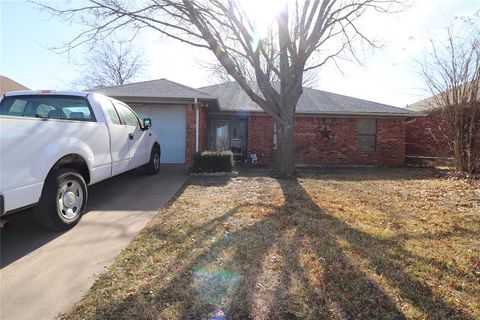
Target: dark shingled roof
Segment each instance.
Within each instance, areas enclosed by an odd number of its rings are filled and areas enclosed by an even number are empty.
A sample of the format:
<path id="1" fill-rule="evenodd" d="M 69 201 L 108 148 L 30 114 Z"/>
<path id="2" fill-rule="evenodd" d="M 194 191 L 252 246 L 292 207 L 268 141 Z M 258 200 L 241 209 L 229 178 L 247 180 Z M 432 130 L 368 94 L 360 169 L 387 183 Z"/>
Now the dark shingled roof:
<path id="1" fill-rule="evenodd" d="M 140 98 L 145 98 L 150 100 L 159 99 L 175 100 L 190 99 L 216 100 L 220 111 L 227 111 L 236 112 L 240 111 L 251 112 L 264 112 L 257 104 L 252 101 L 236 82 L 229 82 L 196 89 L 165 79 L 154 80 L 88 90 L 121 99 L 125 98 L 126 100 Z M 309 88 L 305 88 L 297 106 L 297 113 L 311 114 L 340 115 L 367 115 L 400 116 L 404 117 L 413 116 L 418 116 L 419 114 L 411 110 L 401 108 L 323 91 Z"/>
<path id="2" fill-rule="evenodd" d="M 441 97 L 438 95 L 433 95 L 435 96 L 431 96 L 419 101 L 407 106 L 407 109 L 412 110 L 417 112 L 428 113 L 435 111 L 439 106 L 437 105 L 438 101 L 437 98 Z M 469 81 L 466 85 L 461 85 L 462 87 L 471 84 Z M 480 96 L 480 88 L 478 88 L 479 90 L 478 92 Z M 450 93 L 448 94 L 451 94 L 451 90 Z M 442 101 L 442 99 L 439 100 Z"/>
<path id="3" fill-rule="evenodd" d="M 416 112 L 409 110 L 388 105 L 332 93 L 310 88 L 305 88 L 297 106 L 297 113 L 314 114 L 356 115 L 372 115 L 401 116 L 405 117 L 418 115 Z M 201 91 L 205 92 L 218 99 L 221 111 L 246 111 L 261 112 L 262 110 L 257 104 L 252 101 L 236 82 L 229 82 L 223 84 L 215 85 L 199 88 Z"/>
<path id="4" fill-rule="evenodd" d="M 154 80 L 134 83 L 108 87 L 92 89 L 87 91 L 99 93 L 109 96 L 116 97 L 129 97 L 152 98 L 183 99 L 193 99 L 197 98 L 202 99 L 216 99 L 208 94 L 187 86 L 165 79 L 157 79 L 159 80 Z"/>

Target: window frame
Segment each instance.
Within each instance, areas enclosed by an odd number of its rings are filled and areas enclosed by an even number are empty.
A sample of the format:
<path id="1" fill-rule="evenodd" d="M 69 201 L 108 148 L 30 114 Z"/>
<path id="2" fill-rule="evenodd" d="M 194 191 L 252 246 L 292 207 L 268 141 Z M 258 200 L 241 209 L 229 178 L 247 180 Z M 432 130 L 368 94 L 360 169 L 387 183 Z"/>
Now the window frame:
<path id="1" fill-rule="evenodd" d="M 17 99 L 21 100 L 22 98 L 26 99 L 31 98 L 71 98 L 83 101 L 88 108 L 92 116 L 90 119 L 75 119 L 63 118 L 59 119 L 55 118 L 48 118 L 25 115 L 25 110 L 28 106 L 29 102 L 28 102 L 21 116 L 18 115 L 0 114 L 0 117 L 10 117 L 26 119 L 34 119 L 42 121 L 67 121 L 90 122 L 98 122 L 96 116 L 90 103 L 86 96 L 69 95 L 57 94 L 25 94 L 20 95 L 16 95 L 4 96 L 1 102 L 0 110 L 6 99 Z"/>
<path id="2" fill-rule="evenodd" d="M 378 119 L 376 118 L 357 118 L 357 137 L 356 150 L 357 152 L 368 153 L 376 152 L 377 151 L 378 133 Z M 375 132 L 374 134 L 370 133 L 360 133 L 359 128 L 360 127 L 359 122 L 362 120 L 373 120 L 375 125 Z M 373 137 L 374 141 L 374 146 L 373 150 L 361 150 L 360 148 L 359 141 L 359 137 Z"/>

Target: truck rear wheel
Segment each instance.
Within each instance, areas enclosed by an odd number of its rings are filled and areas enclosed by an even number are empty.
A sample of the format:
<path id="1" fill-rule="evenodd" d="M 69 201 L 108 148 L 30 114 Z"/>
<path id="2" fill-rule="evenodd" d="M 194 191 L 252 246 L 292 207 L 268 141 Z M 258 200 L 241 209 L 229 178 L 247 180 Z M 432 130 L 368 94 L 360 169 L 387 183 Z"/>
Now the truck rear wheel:
<path id="1" fill-rule="evenodd" d="M 37 217 L 41 225 L 46 228 L 52 230 L 67 230 L 75 226 L 80 220 L 85 211 L 88 199 L 87 186 L 82 176 L 76 171 L 72 169 L 53 169 L 49 174 L 44 185 L 37 213 Z"/>
<path id="2" fill-rule="evenodd" d="M 161 155 L 159 146 L 155 144 L 152 149 L 151 154 L 150 160 L 148 164 L 145 167 L 147 174 L 152 175 L 158 174 L 160 167 L 160 159 Z"/>

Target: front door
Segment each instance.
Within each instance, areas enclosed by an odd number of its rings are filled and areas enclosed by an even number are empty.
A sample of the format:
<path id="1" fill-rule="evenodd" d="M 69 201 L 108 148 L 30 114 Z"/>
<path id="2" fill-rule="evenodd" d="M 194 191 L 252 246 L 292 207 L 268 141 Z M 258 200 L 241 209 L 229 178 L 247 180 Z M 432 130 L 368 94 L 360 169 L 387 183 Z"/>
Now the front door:
<path id="1" fill-rule="evenodd" d="M 229 120 L 212 120 L 212 134 L 213 138 L 212 140 L 213 144 L 212 149 L 216 151 L 221 151 L 230 150 L 229 131 Z"/>

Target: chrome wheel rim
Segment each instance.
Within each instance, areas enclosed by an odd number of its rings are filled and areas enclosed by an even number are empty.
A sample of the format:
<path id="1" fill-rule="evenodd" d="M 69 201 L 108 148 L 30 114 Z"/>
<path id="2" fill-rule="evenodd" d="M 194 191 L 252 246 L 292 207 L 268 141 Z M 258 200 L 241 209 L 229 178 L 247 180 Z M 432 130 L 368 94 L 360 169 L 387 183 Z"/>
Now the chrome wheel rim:
<path id="1" fill-rule="evenodd" d="M 160 166 L 160 157 L 158 153 L 155 153 L 154 156 L 154 166 L 155 170 L 158 170 Z"/>
<path id="2" fill-rule="evenodd" d="M 58 210 L 60 215 L 66 219 L 69 220 L 75 219 L 79 214 L 83 205 L 84 197 L 84 193 L 82 187 L 78 181 L 74 180 L 67 180 L 60 186 L 59 190 L 57 202 L 58 202 Z"/>

